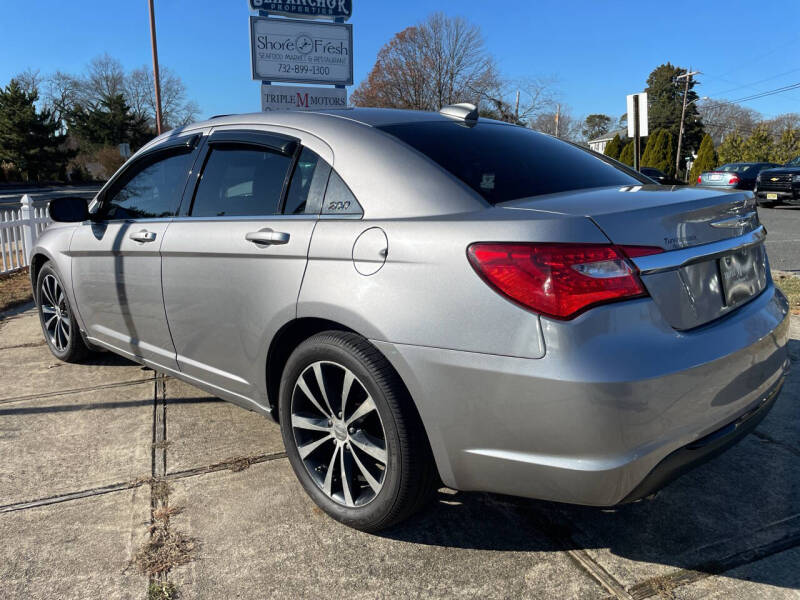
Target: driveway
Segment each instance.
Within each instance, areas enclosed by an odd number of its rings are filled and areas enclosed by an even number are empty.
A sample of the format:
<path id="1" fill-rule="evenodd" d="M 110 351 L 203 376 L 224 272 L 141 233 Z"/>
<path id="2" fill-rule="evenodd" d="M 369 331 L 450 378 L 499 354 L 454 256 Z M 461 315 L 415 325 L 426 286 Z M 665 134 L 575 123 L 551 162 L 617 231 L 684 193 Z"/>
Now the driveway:
<path id="1" fill-rule="evenodd" d="M 338 524 L 319 512 L 297 483 L 283 451 L 278 426 L 267 419 L 217 399 L 204 392 L 106 353 L 88 365 L 66 365 L 52 358 L 42 340 L 36 314 L 29 308 L 0 321 L 0 537 L 0 598 L 146 598 L 151 581 L 174 584 L 181 598 L 445 597 L 450 598 L 800 598 L 800 370 L 796 366 L 777 405 L 754 434 L 717 459 L 682 477 L 654 499 L 611 511 L 574 507 L 487 494 L 442 490 L 428 510 L 403 525 L 379 535 L 363 534 Z M 800 317 L 793 317 L 791 350 L 794 363 L 800 360 Z M 156 571 L 166 565 L 171 568 L 159 577 L 142 574 L 140 566 Z"/>

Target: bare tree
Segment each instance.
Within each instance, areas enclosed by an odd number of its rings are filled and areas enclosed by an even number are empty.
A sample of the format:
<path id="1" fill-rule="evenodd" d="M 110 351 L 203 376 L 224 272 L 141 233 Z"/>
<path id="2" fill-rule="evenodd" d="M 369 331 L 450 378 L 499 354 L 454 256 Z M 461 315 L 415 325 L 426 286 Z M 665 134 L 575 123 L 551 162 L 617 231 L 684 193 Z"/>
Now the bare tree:
<path id="1" fill-rule="evenodd" d="M 163 66 L 159 68 L 161 88 L 162 114 L 163 124 L 168 128 L 181 126 L 196 120 L 199 108 L 195 102 L 186 100 L 186 88 L 179 76 L 170 69 Z M 134 115 L 141 118 L 146 118 L 150 123 L 155 123 L 155 103 L 154 84 L 151 70 L 145 66 L 131 72 L 126 80 L 125 91 L 125 97 Z"/>
<path id="2" fill-rule="evenodd" d="M 14 77 L 25 93 L 30 94 L 35 92 L 38 94 L 40 91 L 41 85 L 44 81 L 44 77 L 40 75 L 40 71 L 28 68 Z"/>
<path id="3" fill-rule="evenodd" d="M 727 101 L 709 99 L 697 104 L 698 110 L 704 126 L 710 135 L 715 146 L 719 145 L 726 135 L 734 131 L 747 134 L 751 133 L 755 127 L 761 120 L 761 115 L 755 110 Z"/>
<path id="4" fill-rule="evenodd" d="M 428 110 L 437 110 L 445 105 L 461 102 L 477 103 L 491 91 L 499 88 L 499 79 L 493 58 L 487 51 L 480 29 L 461 18 L 452 18 L 436 12 L 423 22 L 400 32 L 381 48 L 374 66 L 368 76 L 351 95 L 351 102 L 358 106 L 374 106 Z"/>
<path id="5" fill-rule="evenodd" d="M 124 94 L 126 78 L 124 68 L 120 62 L 106 53 L 93 59 L 87 67 L 85 75 L 81 80 L 82 86 L 81 92 L 83 96 L 82 101 L 87 102 L 95 102 L 101 98 L 107 98 L 120 94 Z"/>
<path id="6" fill-rule="evenodd" d="M 528 125 L 543 111 L 550 109 L 556 105 L 555 80 L 551 78 L 534 78 L 530 77 L 501 83 L 494 89 L 487 90 L 483 95 L 483 113 L 489 117 L 522 125 Z M 520 95 L 517 103 L 517 94 Z"/>
<path id="7" fill-rule="evenodd" d="M 55 73 L 47 77 L 44 84 L 44 95 L 43 99 L 45 104 L 53 113 L 54 117 L 59 123 L 63 123 L 67 113 L 77 104 L 82 93 L 82 84 L 79 78 L 61 71 L 56 71 Z"/>
<path id="8" fill-rule="evenodd" d="M 576 141 L 581 138 L 581 120 L 573 117 L 569 112 L 568 108 L 561 104 L 560 111 L 552 110 L 544 111 L 540 113 L 531 121 L 530 126 L 532 129 L 570 141 Z"/>

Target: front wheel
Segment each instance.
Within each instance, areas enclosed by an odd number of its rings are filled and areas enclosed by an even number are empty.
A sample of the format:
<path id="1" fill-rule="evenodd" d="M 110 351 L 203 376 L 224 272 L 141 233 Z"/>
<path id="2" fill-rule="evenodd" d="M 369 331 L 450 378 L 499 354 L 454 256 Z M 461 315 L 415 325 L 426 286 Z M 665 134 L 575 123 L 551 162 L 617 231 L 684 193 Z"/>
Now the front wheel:
<path id="1" fill-rule="evenodd" d="M 37 277 L 36 288 L 36 301 L 43 333 L 52 354 L 64 362 L 80 362 L 89 352 L 80 333 L 60 277 L 50 264 L 45 264 L 41 269 Z"/>
<path id="2" fill-rule="evenodd" d="M 382 354 L 364 338 L 352 333 L 330 331 L 313 336 L 298 346 L 287 362 L 281 381 L 279 407 L 282 434 L 288 457 L 301 484 L 317 505 L 332 517 L 347 525 L 365 531 L 376 531 L 400 522 L 417 510 L 429 499 L 438 479 L 428 443 L 421 422 L 399 377 Z"/>

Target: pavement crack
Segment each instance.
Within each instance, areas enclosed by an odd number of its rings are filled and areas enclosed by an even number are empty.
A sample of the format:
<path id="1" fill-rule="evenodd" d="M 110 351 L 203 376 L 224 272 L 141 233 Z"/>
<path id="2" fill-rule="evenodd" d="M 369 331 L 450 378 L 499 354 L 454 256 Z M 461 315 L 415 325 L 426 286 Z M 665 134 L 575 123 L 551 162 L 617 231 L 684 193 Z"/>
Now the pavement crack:
<path id="1" fill-rule="evenodd" d="M 0 513 L 19 511 L 93 496 L 122 491 L 139 487 L 145 485 L 152 485 L 156 480 L 151 476 L 146 475 L 130 481 L 117 483 L 32 500 L 13 503 L 0 506 Z M 270 453 L 244 457 L 240 457 L 194 468 L 175 472 L 166 475 L 157 481 L 172 481 L 226 470 L 236 472 L 236 467 L 244 458 L 251 465 L 287 458 L 285 452 Z"/>
<path id="2" fill-rule="evenodd" d="M 0 399 L 0 404 L 5 404 L 30 400 L 46 399 L 56 397 L 72 394 L 130 386 L 153 381 L 153 376 L 148 378 L 138 379 L 99 385 L 42 393 L 31 394 Z"/>

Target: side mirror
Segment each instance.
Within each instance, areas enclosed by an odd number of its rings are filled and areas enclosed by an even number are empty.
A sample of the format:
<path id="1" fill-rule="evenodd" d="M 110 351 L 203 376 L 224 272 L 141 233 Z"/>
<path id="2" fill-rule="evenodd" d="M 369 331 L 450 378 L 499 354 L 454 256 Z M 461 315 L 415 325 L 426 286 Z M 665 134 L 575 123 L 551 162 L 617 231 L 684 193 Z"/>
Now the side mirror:
<path id="1" fill-rule="evenodd" d="M 48 210 L 50 218 L 56 222 L 81 222 L 89 219 L 88 204 L 86 199 L 74 197 L 62 197 L 51 200 L 49 204 Z"/>

